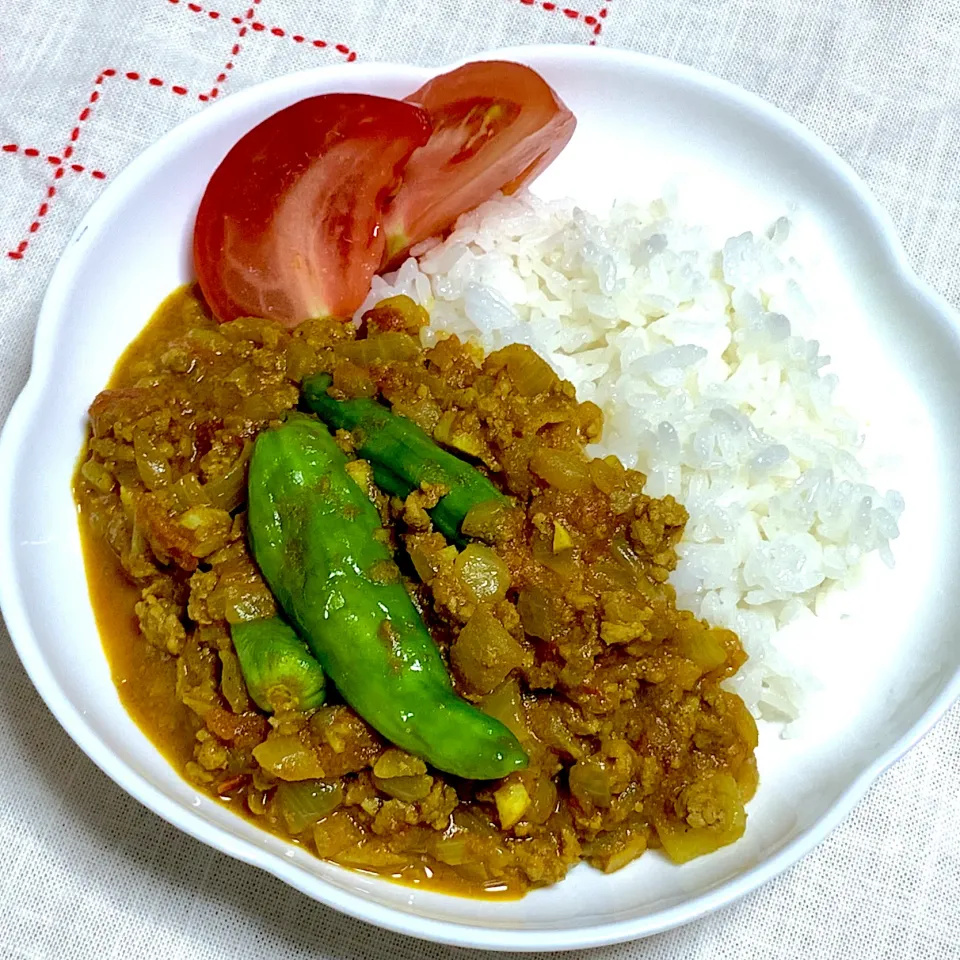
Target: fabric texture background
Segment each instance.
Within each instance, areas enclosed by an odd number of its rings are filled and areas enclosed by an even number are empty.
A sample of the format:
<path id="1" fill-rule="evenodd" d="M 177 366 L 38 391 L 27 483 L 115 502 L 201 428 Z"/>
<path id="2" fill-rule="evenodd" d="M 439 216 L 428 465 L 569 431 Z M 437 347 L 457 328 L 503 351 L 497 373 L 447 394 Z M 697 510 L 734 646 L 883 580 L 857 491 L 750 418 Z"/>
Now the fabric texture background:
<path id="1" fill-rule="evenodd" d="M 99 0 L 0 0 L 0 423 L 27 377 L 38 306 L 55 261 L 82 214 L 126 163 L 168 129 L 232 91 L 287 71 L 356 59 L 440 64 L 483 49 L 529 42 L 594 43 L 666 56 L 734 81 L 777 105 L 818 133 L 854 166 L 893 216 L 918 272 L 956 306 L 960 306 L 960 4 L 955 0 L 608 0 L 566 0 L 577 8 L 537 0 Z M 23 672 L 4 629 L 0 631 L 0 958 L 228 959 L 309 957 L 324 960 L 454 960 L 471 954 L 383 933 L 318 905 L 265 874 L 208 849 L 169 826 L 123 793 L 86 759 L 48 713 Z M 906 757 L 884 775 L 842 827 L 799 865 L 739 903 L 692 925 L 640 942 L 591 951 L 592 960 L 715 960 L 867 958 L 960 958 L 960 705 Z"/>

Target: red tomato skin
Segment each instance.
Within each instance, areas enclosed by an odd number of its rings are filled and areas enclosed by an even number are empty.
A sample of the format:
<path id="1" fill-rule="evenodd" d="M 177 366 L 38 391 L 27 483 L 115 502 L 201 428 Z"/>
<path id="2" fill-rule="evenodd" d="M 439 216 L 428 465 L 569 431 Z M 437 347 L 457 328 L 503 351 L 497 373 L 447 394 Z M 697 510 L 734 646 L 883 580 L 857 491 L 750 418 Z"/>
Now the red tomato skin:
<path id="1" fill-rule="evenodd" d="M 539 175 L 567 145 L 577 125 L 573 114 L 541 76 L 525 65 L 503 61 L 477 61 L 435 78 L 405 99 L 421 106 L 429 113 L 434 130 L 429 142 L 411 155 L 404 172 L 404 182 L 386 212 L 387 251 L 383 269 L 398 267 L 412 246 L 449 228 L 458 216 L 499 192 L 512 193 Z"/>
<path id="2" fill-rule="evenodd" d="M 303 100 L 272 115 L 239 140 L 212 175 L 200 204 L 194 230 L 194 263 L 201 290 L 220 322 L 251 315 L 272 318 L 291 328 L 314 316 L 350 317 L 364 299 L 385 250 L 385 236 L 381 226 L 382 211 L 412 151 L 427 142 L 431 128 L 427 114 L 413 104 L 360 94 L 329 94 Z"/>

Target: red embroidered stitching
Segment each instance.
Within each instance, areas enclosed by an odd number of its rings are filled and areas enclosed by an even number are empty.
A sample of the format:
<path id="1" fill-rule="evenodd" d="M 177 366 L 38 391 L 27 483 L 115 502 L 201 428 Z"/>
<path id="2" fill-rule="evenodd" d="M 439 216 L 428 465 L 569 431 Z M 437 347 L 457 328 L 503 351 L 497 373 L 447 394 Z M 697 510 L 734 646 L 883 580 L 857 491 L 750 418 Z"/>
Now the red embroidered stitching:
<path id="1" fill-rule="evenodd" d="M 220 92 L 220 84 L 226 81 L 229 71 L 233 69 L 233 61 L 240 52 L 242 48 L 239 41 L 245 37 L 248 31 L 248 26 L 243 24 L 243 20 L 250 21 L 254 18 L 255 8 L 262 0 L 252 0 L 252 5 L 246 12 L 243 18 L 237 17 L 231 18 L 234 23 L 240 25 L 236 41 L 231 49 L 231 58 L 217 77 L 213 87 L 209 91 L 198 95 L 198 99 L 203 102 L 216 98 Z"/>
<path id="2" fill-rule="evenodd" d="M 212 10 L 207 10 L 195 3 L 191 2 L 186 4 L 187 9 L 193 12 L 200 13 L 205 12 L 210 19 L 219 19 L 221 15 L 220 12 Z M 179 5 L 180 0 L 169 0 L 167 1 L 173 5 Z"/>
<path id="3" fill-rule="evenodd" d="M 91 170 L 79 163 L 65 164 L 72 156 L 83 125 L 91 117 L 93 106 L 99 101 L 100 94 L 97 88 L 103 85 L 105 79 L 118 76 L 117 69 L 109 68 L 102 71 L 95 80 L 95 87 L 70 134 L 68 143 L 59 155 L 49 155 L 44 159 L 55 168 L 52 183 L 48 185 L 44 202 L 38 207 L 34 218 L 27 229 L 28 237 L 7 253 L 10 259 L 22 259 L 33 234 L 38 232 L 57 192 L 56 182 L 63 177 L 67 169 L 75 173 L 87 172 L 95 179 L 105 179 L 107 174 L 100 170 Z M 252 30 L 278 37 L 287 37 L 299 44 L 308 42 L 315 48 L 322 49 L 330 46 L 350 62 L 357 60 L 357 53 L 342 43 L 333 44 L 321 39 L 308 40 L 303 34 L 290 34 L 279 26 L 268 27 L 263 23 L 254 19 L 255 10 L 262 0 L 251 0 L 251 6 L 242 17 L 231 17 L 232 22 L 239 26 L 236 41 L 231 48 L 230 57 L 209 91 L 198 94 L 198 100 L 205 102 L 216 98 L 234 66 L 234 61 L 242 48 L 240 41 Z M 206 9 L 197 3 L 168 0 L 171 5 L 184 6 L 193 13 L 202 14 L 213 20 L 221 19 L 220 11 Z M 40 151 L 32 147 L 22 148 L 15 144 L 0 145 L 0 151 L 10 153 L 20 152 L 26 157 L 40 157 Z M 118 75 L 132 82 L 139 82 L 144 78 L 138 71 L 128 71 Z M 168 86 L 172 94 L 185 97 L 189 92 L 186 86 L 177 84 Z M 168 83 L 157 76 L 146 77 L 146 84 L 155 87 L 165 87 Z"/>
<path id="4" fill-rule="evenodd" d="M 0 145 L 0 152 L 15 154 L 20 153 L 27 157 L 36 158 L 40 156 L 40 151 L 32 147 L 21 147 L 17 144 L 9 143 Z M 98 170 L 88 170 L 84 165 L 74 163 L 69 165 L 69 169 L 76 173 L 88 172 L 92 176 L 99 179 L 105 178 L 106 174 Z M 67 147 L 63 152 L 63 157 L 51 156 L 46 157 L 47 162 L 53 165 L 58 165 L 71 157 L 73 151 L 71 147 Z M 83 111 L 89 116 L 89 110 Z M 81 113 L 81 120 L 86 119 Z"/>
<path id="5" fill-rule="evenodd" d="M 603 7 L 596 15 L 583 13 L 575 9 L 561 6 L 549 0 L 519 0 L 524 5 L 534 7 L 538 6 L 546 12 L 559 12 L 569 19 L 581 21 L 590 28 L 594 38 L 590 41 L 590 45 L 595 45 L 602 32 L 603 24 L 608 15 L 608 7 Z"/>
<path id="6" fill-rule="evenodd" d="M 334 44 L 322 39 L 309 40 L 302 34 L 292 34 L 277 26 L 270 27 L 259 21 L 255 21 L 249 25 L 252 30 L 259 32 L 268 32 L 275 37 L 288 37 L 298 44 L 308 42 L 316 48 L 323 48 L 330 47 L 347 58 L 347 62 L 354 62 L 357 58 L 357 53 L 342 43 Z"/>
<path id="7" fill-rule="evenodd" d="M 28 238 L 36 233 L 40 228 L 44 217 L 48 214 L 51 200 L 56 196 L 57 188 L 54 183 L 63 177 L 67 168 L 64 164 L 72 155 L 83 126 L 93 113 L 93 107 L 100 99 L 99 87 L 103 85 L 106 79 L 118 76 L 117 70 L 107 67 L 96 78 L 93 90 L 78 117 L 77 122 L 71 131 L 68 144 L 64 148 L 60 156 L 50 155 L 45 157 L 46 162 L 55 167 L 53 182 L 47 187 L 46 199 L 38 208 L 34 217 L 27 230 Z M 20 242 L 15 250 L 8 251 L 7 256 L 12 259 L 20 260 L 30 243 L 29 238 Z M 141 79 L 141 75 L 135 71 L 129 71 L 119 76 L 135 83 Z M 32 147 L 22 148 L 23 155 L 31 157 L 39 157 L 40 151 Z M 170 87 L 171 92 L 177 95 L 185 95 L 188 91 L 186 87 L 175 85 Z M 87 168 L 83 165 L 75 163 L 68 166 L 71 171 L 82 174 Z M 0 149 L 8 153 L 15 153 L 18 149 L 17 144 L 6 144 Z M 99 170 L 91 170 L 90 175 L 96 179 L 105 179 L 107 174 Z M 147 81 L 152 86 L 165 86 L 165 81 L 154 77 Z"/>
<path id="8" fill-rule="evenodd" d="M 308 42 L 313 46 L 321 49 L 330 46 L 345 57 L 348 63 L 357 60 L 357 53 L 344 44 L 332 44 L 324 39 L 309 40 L 303 34 L 293 34 L 279 26 L 269 26 L 261 21 L 253 19 L 253 7 L 242 16 L 231 16 L 231 22 L 240 27 L 237 39 L 242 39 L 249 30 L 260 33 L 268 33 L 279 38 L 288 37 L 298 44 Z M 214 87 L 205 93 L 199 95 L 198 99 L 204 102 L 217 97 L 221 91 L 219 86 L 227 79 L 228 71 L 233 69 L 234 64 L 231 59 L 216 78 Z M 187 9 L 197 13 L 205 13 L 215 20 L 221 16 L 219 12 L 206 10 L 196 3 L 186 3 Z M 242 46 L 236 42 L 231 51 L 231 57 L 236 57 Z M 182 0 L 167 0 L 173 5 L 180 5 Z M 260 4 L 260 0 L 253 0 L 254 7 Z"/>

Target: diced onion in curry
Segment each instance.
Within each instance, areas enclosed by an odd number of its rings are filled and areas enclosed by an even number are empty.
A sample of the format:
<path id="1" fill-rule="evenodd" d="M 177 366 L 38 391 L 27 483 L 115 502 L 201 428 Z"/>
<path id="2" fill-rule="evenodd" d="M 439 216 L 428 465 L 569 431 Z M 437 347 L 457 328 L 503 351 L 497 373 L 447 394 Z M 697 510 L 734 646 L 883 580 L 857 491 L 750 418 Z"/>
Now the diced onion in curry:
<path id="1" fill-rule="evenodd" d="M 195 785 L 276 834 L 294 839 L 325 859 L 409 882 L 479 896 L 513 896 L 560 879 L 580 859 L 613 873 L 655 847 L 680 864 L 736 840 L 745 829 L 745 806 L 756 788 L 756 725 L 741 701 L 721 685 L 746 659 L 737 637 L 678 610 L 668 579 L 687 514 L 679 503 L 645 496 L 642 476 L 611 458 L 591 459 L 584 449 L 600 435 L 601 417 L 527 347 L 514 345 L 487 357 L 452 337 L 424 350 L 415 334 L 427 320 L 422 309 L 399 297 L 368 312 L 361 331 L 333 321 L 308 321 L 292 333 L 266 320 L 244 319 L 217 326 L 190 289 L 173 293 L 121 361 L 110 384 L 91 406 L 91 434 L 75 482 L 92 592 L 120 695 L 143 729 Z M 510 500 L 471 509 L 461 528 L 467 546 L 451 544 L 429 524 L 430 490 L 413 492 L 407 502 L 380 492 L 359 459 L 355 476 L 386 520 L 396 561 L 388 575 L 403 578 L 447 662 L 455 690 L 508 727 L 530 755 L 529 767 L 497 782 L 473 782 L 449 777 L 387 743 L 336 697 L 315 712 L 261 714 L 246 693 L 227 625 L 278 612 L 245 543 L 245 471 L 257 433 L 297 406 L 300 380 L 319 369 L 331 372 L 338 397 L 374 396 L 485 471 Z M 346 433 L 336 439 L 350 453 L 353 440 Z"/>

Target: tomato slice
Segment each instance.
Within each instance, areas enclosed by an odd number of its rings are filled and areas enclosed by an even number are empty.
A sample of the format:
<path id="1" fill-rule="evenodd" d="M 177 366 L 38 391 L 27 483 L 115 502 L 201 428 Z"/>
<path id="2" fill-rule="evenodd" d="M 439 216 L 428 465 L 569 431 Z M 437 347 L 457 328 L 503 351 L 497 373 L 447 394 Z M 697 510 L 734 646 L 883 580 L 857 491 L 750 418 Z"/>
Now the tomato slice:
<path id="1" fill-rule="evenodd" d="M 488 199 L 498 190 L 510 194 L 542 172 L 557 156 L 572 136 L 576 125 L 576 118 L 539 74 L 522 64 L 499 61 L 474 62 L 435 78 L 406 99 L 423 107 L 429 114 L 434 130 L 429 142 L 414 153 L 405 168 L 403 184 L 386 214 L 387 252 L 385 268 L 398 266 L 411 246 L 449 227 L 459 215 Z"/>
<path id="2" fill-rule="evenodd" d="M 401 101 L 358 94 L 332 94 L 305 99 L 273 115 L 249 132 L 234 146 L 212 176 L 200 204 L 194 231 L 194 262 L 201 290 L 221 322 L 247 315 L 273 318 L 291 327 L 312 316 L 350 316 L 362 302 L 385 252 L 385 238 L 379 222 L 386 202 L 397 187 L 402 168 L 414 150 L 428 142 L 431 128 L 428 116 L 421 108 Z"/>

